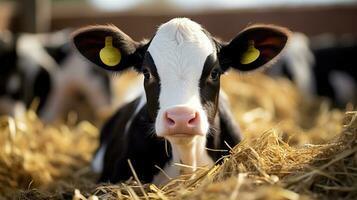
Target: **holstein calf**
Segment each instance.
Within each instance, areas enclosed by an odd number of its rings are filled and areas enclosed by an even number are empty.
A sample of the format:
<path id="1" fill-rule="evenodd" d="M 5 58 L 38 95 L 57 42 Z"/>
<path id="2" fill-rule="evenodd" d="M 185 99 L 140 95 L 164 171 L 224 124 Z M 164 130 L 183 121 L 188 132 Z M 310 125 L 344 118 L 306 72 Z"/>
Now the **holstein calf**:
<path id="1" fill-rule="evenodd" d="M 259 25 L 248 27 L 240 33 L 230 43 L 222 43 L 214 38 L 198 24 L 186 18 L 176 18 L 160 26 L 152 39 L 147 42 L 137 42 L 114 26 L 92 26 L 78 30 L 73 36 L 74 45 L 86 58 L 102 68 L 116 72 L 120 72 L 132 67 L 144 76 L 144 85 L 145 93 L 118 110 L 104 126 L 101 131 L 100 146 L 93 161 L 94 170 L 102 171 L 100 181 L 116 182 L 126 180 L 132 175 L 127 161 L 130 160 L 140 179 L 146 182 L 165 183 L 164 174 L 159 169 L 160 167 L 168 176 L 173 177 L 195 171 L 199 167 L 212 166 L 214 162 L 229 151 L 228 145 L 232 147 L 241 141 L 241 134 L 227 106 L 226 100 L 220 92 L 220 76 L 230 68 L 243 72 L 255 70 L 269 65 L 284 47 L 288 39 L 289 31 L 285 28 L 269 25 Z M 175 163 L 191 166 L 187 168 L 175 166 Z M 213 151 L 210 149 L 227 150 L 226 152 L 218 151 Z"/>
<path id="2" fill-rule="evenodd" d="M 345 38 L 332 36 L 327 34 L 315 37 L 311 39 L 301 33 L 293 33 L 289 40 L 290 41 L 280 59 L 274 66 L 270 68 L 269 73 L 273 75 L 284 75 L 291 79 L 303 93 L 304 97 L 314 98 L 318 96 L 328 97 L 334 106 L 345 107 L 348 102 L 357 104 L 357 70 L 355 70 L 357 62 L 354 56 L 357 55 L 357 38 L 349 37 Z"/>
<path id="3" fill-rule="evenodd" d="M 0 33 L 0 114 L 8 114 L 13 115 L 15 110 L 16 105 L 23 105 L 23 107 L 29 107 L 36 97 L 40 100 L 37 111 L 40 117 L 47 122 L 50 122 L 65 118 L 70 110 L 76 111 L 82 118 L 95 120 L 99 116 L 93 111 L 98 109 L 109 110 L 111 98 L 109 75 L 99 69 L 93 67 L 89 67 L 90 63 L 79 56 L 73 51 L 69 42 L 69 31 L 66 30 L 47 34 L 12 34 L 9 32 Z"/>
<path id="4" fill-rule="evenodd" d="M 47 64 L 47 57 L 43 57 L 42 55 L 44 51 L 41 47 L 39 52 L 39 45 L 27 36 L 14 35 L 9 32 L 2 32 L 0 35 L 0 108 L 0 115 L 5 114 L 13 115 L 15 110 L 16 105 L 24 105 L 21 107 L 29 106 L 36 96 L 41 99 L 39 106 L 39 108 L 42 108 L 44 103 L 47 99 L 51 86 L 50 70 L 52 67 L 51 62 Z M 46 67 L 43 67 L 44 62 Z"/>

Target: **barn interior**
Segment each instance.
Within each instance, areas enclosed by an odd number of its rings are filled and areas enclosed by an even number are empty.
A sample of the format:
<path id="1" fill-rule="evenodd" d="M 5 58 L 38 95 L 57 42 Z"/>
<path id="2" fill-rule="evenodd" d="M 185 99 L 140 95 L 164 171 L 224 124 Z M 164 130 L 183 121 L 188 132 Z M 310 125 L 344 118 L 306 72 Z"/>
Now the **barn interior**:
<path id="1" fill-rule="evenodd" d="M 353 0 L 269 0 L 259 1 L 245 0 L 239 1 L 219 0 L 132 0 L 0 0 L 0 199 L 71 199 L 75 200 L 114 199 L 328 199 L 357 199 L 357 80 L 355 56 L 357 52 L 357 2 Z M 230 71 L 221 80 L 223 90 L 227 93 L 235 119 L 239 124 L 245 139 L 235 146 L 230 147 L 230 155 L 222 158 L 221 162 L 210 168 L 201 169 L 192 174 L 174 178 L 162 186 L 140 182 L 133 166 L 133 177 L 122 184 L 97 183 L 98 176 L 91 168 L 90 163 L 99 143 L 99 132 L 104 122 L 121 106 L 136 94 L 136 85 L 142 82 L 142 76 L 134 71 L 115 74 L 102 71 L 83 59 L 74 49 L 71 43 L 71 33 L 80 27 L 99 24 L 114 24 L 137 41 L 152 37 L 159 25 L 175 17 L 187 17 L 199 23 L 213 35 L 227 42 L 248 25 L 259 23 L 280 25 L 290 28 L 297 45 L 289 46 L 278 61 L 265 71 L 250 73 Z"/>

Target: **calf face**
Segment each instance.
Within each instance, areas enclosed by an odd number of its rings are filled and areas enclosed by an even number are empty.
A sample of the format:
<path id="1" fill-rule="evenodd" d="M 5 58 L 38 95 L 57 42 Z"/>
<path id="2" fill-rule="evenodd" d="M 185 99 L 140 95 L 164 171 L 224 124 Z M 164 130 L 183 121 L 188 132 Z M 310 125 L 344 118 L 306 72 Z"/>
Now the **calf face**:
<path id="1" fill-rule="evenodd" d="M 97 65 L 105 69 L 120 72 L 132 67 L 144 75 L 144 86 L 147 100 L 146 104 L 148 113 L 154 125 L 153 129 L 156 135 L 167 139 L 172 145 L 174 161 L 176 156 L 181 163 L 193 166 L 212 164 L 212 160 L 206 159 L 205 147 L 207 134 L 209 134 L 214 122 L 217 118 L 218 103 L 220 87 L 220 76 L 231 67 L 242 72 L 255 70 L 267 66 L 281 51 L 287 42 L 289 31 L 280 27 L 268 25 L 260 25 L 248 27 L 240 33 L 230 43 L 222 43 L 214 38 L 198 24 L 186 18 L 176 18 L 160 26 L 152 39 L 148 42 L 136 42 L 117 28 L 113 26 L 96 26 L 84 28 L 74 33 L 73 40 L 74 44 L 81 54 Z M 100 53 L 108 44 L 114 48 L 111 62 L 102 60 Z"/>

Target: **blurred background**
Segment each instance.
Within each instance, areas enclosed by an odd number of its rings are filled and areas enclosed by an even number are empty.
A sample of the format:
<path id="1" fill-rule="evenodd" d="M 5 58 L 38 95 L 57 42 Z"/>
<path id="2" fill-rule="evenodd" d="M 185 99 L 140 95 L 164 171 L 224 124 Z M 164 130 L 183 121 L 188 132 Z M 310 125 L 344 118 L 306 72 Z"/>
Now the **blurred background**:
<path id="1" fill-rule="evenodd" d="M 174 17 L 181 16 L 188 17 L 202 24 L 213 34 L 227 40 L 231 38 L 243 28 L 252 23 L 272 23 L 286 26 L 295 31 L 303 32 L 309 36 L 315 36 L 323 33 L 344 34 L 357 34 L 356 20 L 357 16 L 357 7 L 356 0 L 134 0 L 128 1 L 122 0 L 8 0 L 0 0 L 0 30 L 8 29 L 15 32 L 45 32 L 92 24 L 112 23 L 121 28 L 135 39 L 139 40 L 145 37 L 151 37 L 158 25 Z"/>
<path id="2" fill-rule="evenodd" d="M 114 24 L 137 41 L 154 36 L 157 26 L 175 17 L 187 17 L 199 23 L 213 35 L 227 42 L 249 24 L 262 23 L 275 24 L 287 27 L 294 32 L 291 41 L 282 57 L 267 73 L 273 77 L 285 77 L 293 81 L 307 100 L 321 95 L 328 98 L 333 106 L 344 108 L 350 103 L 355 103 L 357 98 L 356 74 L 357 36 L 357 0 L 129 0 L 0 0 L 0 114 L 16 114 L 19 102 L 24 104 L 24 110 L 34 106 L 42 120 L 51 122 L 69 115 L 71 110 L 76 110 L 74 117 L 95 121 L 98 117 L 108 116 L 119 100 L 112 100 L 114 95 L 112 79 L 107 73 L 99 70 L 73 53 L 69 40 L 70 33 L 78 27 L 97 24 Z M 124 84 L 114 86 L 116 90 Z"/>

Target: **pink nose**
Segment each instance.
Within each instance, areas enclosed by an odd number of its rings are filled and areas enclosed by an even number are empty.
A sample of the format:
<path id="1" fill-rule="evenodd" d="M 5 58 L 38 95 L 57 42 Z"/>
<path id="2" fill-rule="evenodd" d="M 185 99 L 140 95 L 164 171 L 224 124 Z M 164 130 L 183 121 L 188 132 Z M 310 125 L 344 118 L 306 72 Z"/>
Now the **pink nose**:
<path id="1" fill-rule="evenodd" d="M 192 135 L 198 134 L 198 128 L 200 124 L 199 113 L 195 110 L 191 108 L 183 106 L 177 106 L 166 110 L 165 115 L 165 125 L 168 130 L 169 135 L 181 134 Z"/>

